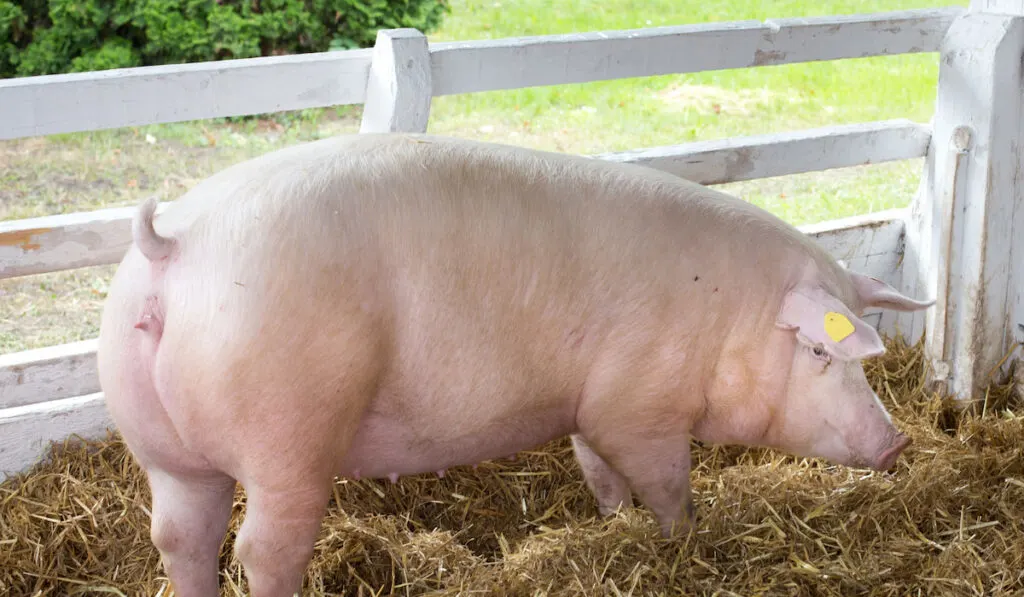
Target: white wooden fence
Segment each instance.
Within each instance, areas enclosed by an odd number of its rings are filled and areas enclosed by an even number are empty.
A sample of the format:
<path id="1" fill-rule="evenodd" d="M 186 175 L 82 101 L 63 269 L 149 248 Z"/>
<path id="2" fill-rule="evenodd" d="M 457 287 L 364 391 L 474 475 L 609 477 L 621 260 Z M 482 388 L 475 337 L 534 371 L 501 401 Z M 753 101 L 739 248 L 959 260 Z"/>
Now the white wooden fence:
<path id="1" fill-rule="evenodd" d="M 1021 160 L 1021 56 L 1024 51 L 1024 0 L 983 0 L 965 10 L 958 7 L 851 16 L 753 21 L 480 41 L 430 44 L 420 32 L 406 29 L 381 31 L 372 49 L 0 80 L 0 139 L 350 104 L 364 104 L 363 131 L 426 131 L 432 96 L 801 62 L 936 51 L 942 54 L 934 124 L 895 120 L 594 155 L 598 159 L 641 163 L 710 185 L 925 156 L 920 190 L 911 207 L 802 227 L 851 268 L 879 278 L 917 297 L 938 297 L 939 303 L 925 314 L 872 313 L 870 320 L 885 334 L 898 330 L 914 342 L 924 334 L 937 379 L 965 397 L 1016 342 L 1013 332 L 1024 319 L 1024 231 L 1024 207 L 1017 182 Z M 41 458 L 50 442 L 74 434 L 95 438 L 110 425 L 96 375 L 95 339 L 0 356 L 0 475 L 19 472 Z M 118 262 L 129 245 L 132 207 L 0 222 L 0 279 Z"/>

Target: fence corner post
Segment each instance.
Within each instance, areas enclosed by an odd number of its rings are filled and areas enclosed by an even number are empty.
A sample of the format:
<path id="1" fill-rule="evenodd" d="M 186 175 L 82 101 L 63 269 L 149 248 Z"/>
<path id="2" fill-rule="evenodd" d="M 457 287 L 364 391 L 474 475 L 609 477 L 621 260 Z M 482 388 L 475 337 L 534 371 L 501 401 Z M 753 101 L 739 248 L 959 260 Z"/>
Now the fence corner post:
<path id="1" fill-rule="evenodd" d="M 913 343 L 923 336 L 930 381 L 939 389 L 966 401 L 989 383 L 1003 381 L 1007 364 L 1021 355 L 1012 351 L 1020 343 L 1015 333 L 1024 320 L 1024 174 L 1022 99 L 1022 56 L 1024 52 L 1024 0 L 974 0 L 970 8 L 953 22 L 942 43 L 932 138 L 917 195 L 912 202 L 907 223 L 903 281 L 904 290 L 921 298 L 936 298 L 936 305 L 923 314 L 903 314 L 898 323 Z"/>
<path id="2" fill-rule="evenodd" d="M 390 132 L 427 132 L 432 93 L 431 62 L 428 40 L 422 32 L 411 28 L 378 31 L 368 78 L 360 133 Z"/>

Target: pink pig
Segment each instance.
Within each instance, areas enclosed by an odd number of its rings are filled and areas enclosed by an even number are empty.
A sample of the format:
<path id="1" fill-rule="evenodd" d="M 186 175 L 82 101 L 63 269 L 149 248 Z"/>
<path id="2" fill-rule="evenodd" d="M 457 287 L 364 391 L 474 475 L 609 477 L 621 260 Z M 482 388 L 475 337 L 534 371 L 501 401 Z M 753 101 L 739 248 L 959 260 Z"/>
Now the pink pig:
<path id="1" fill-rule="evenodd" d="M 853 466 L 889 469 L 911 440 L 897 431 L 865 377 L 860 360 L 885 351 L 876 331 L 857 317 L 867 306 L 916 311 L 933 303 L 912 300 L 876 279 L 849 272 L 794 227 L 744 201 L 649 168 L 519 148 L 423 135 L 367 134 L 334 138 L 280 150 L 223 170 L 185 194 L 154 223 L 155 199 L 144 202 L 133 224 L 133 242 L 112 283 L 102 320 L 98 367 L 110 412 L 152 486 L 152 536 L 179 597 L 214 597 L 218 590 L 218 558 L 237 481 L 248 491 L 247 513 L 235 545 L 254 597 L 287 596 L 299 592 L 336 476 L 394 479 L 502 457 L 569 434 L 585 477 L 604 515 L 638 497 L 655 514 L 664 537 L 691 528 L 690 440 L 764 446 Z"/>

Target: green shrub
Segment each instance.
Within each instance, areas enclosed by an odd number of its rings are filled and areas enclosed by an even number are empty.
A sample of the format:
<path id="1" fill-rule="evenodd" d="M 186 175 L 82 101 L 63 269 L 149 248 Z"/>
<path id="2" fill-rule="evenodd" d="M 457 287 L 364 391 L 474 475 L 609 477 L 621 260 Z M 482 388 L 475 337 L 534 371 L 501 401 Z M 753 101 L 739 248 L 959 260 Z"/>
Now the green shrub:
<path id="1" fill-rule="evenodd" d="M 25 0 L 18 2 L 0 0 L 0 77 L 24 76 L 139 66 L 301 53 L 372 46 L 378 29 L 412 27 L 428 33 L 436 29 L 450 9 L 448 0 Z"/>

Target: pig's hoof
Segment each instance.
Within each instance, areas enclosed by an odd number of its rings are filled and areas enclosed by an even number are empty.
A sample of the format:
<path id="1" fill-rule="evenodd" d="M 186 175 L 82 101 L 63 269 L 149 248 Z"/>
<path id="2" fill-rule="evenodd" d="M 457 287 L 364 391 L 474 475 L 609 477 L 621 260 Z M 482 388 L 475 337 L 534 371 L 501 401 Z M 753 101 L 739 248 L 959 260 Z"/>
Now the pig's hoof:
<path id="1" fill-rule="evenodd" d="M 686 501 L 685 507 L 685 511 L 688 521 L 692 522 L 696 520 L 696 508 L 694 503 L 692 499 Z"/>

